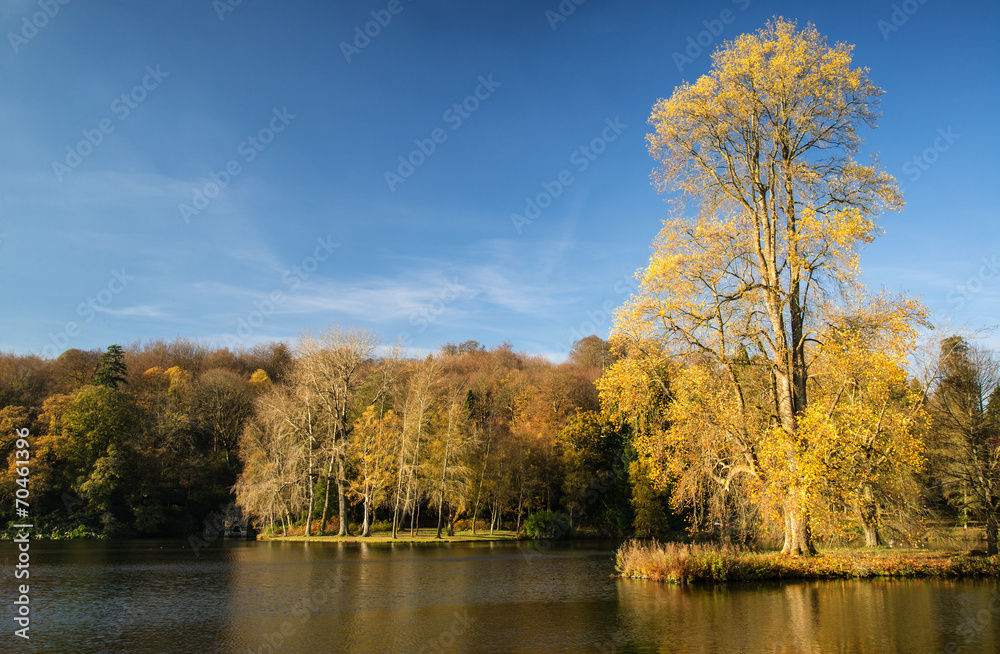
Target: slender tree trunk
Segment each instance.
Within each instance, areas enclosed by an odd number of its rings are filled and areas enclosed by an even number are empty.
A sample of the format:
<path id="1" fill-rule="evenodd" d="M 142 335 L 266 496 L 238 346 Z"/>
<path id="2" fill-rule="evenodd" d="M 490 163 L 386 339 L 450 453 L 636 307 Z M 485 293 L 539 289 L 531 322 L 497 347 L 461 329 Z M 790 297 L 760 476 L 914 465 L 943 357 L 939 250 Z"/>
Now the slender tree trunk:
<path id="1" fill-rule="evenodd" d="M 403 429 L 400 437 L 399 456 L 399 463 L 397 475 L 397 485 L 394 505 L 392 527 L 392 538 L 396 540 L 399 525 L 402 517 L 400 514 L 400 502 L 402 494 L 402 482 L 404 474 L 405 447 L 406 441 L 406 410 L 404 407 Z"/>
<path id="2" fill-rule="evenodd" d="M 517 510 L 516 527 L 515 532 L 519 532 L 521 521 L 522 512 L 523 504 L 524 487 L 523 478 L 522 474 L 522 479 L 519 485 L 518 505 Z"/>
<path id="3" fill-rule="evenodd" d="M 310 455 L 309 470 L 307 478 L 309 485 L 309 497 L 304 536 L 308 538 L 311 534 L 311 525 L 313 513 L 315 505 L 315 482 L 312 470 L 312 458 Z"/>
<path id="4" fill-rule="evenodd" d="M 369 528 L 369 517 L 370 495 L 370 489 L 366 486 L 363 504 L 363 520 L 361 537 L 370 537 Z"/>
<path id="5" fill-rule="evenodd" d="M 410 537 L 414 538 L 419 531 L 419 527 L 418 523 L 419 519 L 419 496 L 415 492 L 414 497 L 414 506 L 411 512 L 410 533 Z"/>
<path id="6" fill-rule="evenodd" d="M 307 414 L 308 436 L 307 446 L 308 448 L 308 469 L 307 473 L 308 493 L 308 507 L 306 519 L 304 535 L 308 538 L 311 534 L 311 525 L 315 503 L 314 455 L 314 450 L 315 438 L 313 434 L 313 421 L 311 408 L 307 403 Z"/>
<path id="7" fill-rule="evenodd" d="M 327 522 L 329 518 L 329 506 L 331 481 L 334 461 L 334 457 L 331 455 L 328 466 L 325 481 L 325 486 L 324 501 L 321 525 L 320 528 L 320 534 L 325 536 Z"/>
<path id="8" fill-rule="evenodd" d="M 338 536 L 344 536 L 349 535 L 347 516 L 347 507 L 345 491 L 346 479 L 345 467 L 343 457 L 338 454 L 338 472 L 337 479 L 340 522 Z"/>
<path id="9" fill-rule="evenodd" d="M 410 467 L 407 496 L 408 504 L 411 496 L 410 491 L 411 486 L 413 491 L 412 498 L 413 504 L 410 514 L 411 519 L 410 524 L 410 533 L 411 539 L 414 535 L 414 521 L 418 519 L 419 509 L 419 498 L 418 487 L 419 481 L 416 477 L 416 473 L 419 463 L 419 454 L 422 432 L 422 423 L 423 410 L 420 411 L 420 422 L 418 426 L 415 443 L 414 456 Z"/>
<path id="10" fill-rule="evenodd" d="M 439 512 L 436 538 L 440 539 L 442 530 L 445 501 L 446 476 L 448 463 L 448 459 L 452 425 L 450 419 L 448 433 L 446 440 L 443 465 L 442 469 L 439 502 Z"/>
<path id="11" fill-rule="evenodd" d="M 481 497 L 482 490 L 486 472 L 492 439 L 492 437 L 487 443 L 486 452 L 484 458 L 483 467 L 477 492 L 472 519 L 472 531 L 473 535 L 476 535 L 478 511 Z"/>
<path id="12" fill-rule="evenodd" d="M 987 555 L 992 556 L 998 554 L 998 525 L 998 518 L 996 510 L 988 509 L 986 525 Z"/>

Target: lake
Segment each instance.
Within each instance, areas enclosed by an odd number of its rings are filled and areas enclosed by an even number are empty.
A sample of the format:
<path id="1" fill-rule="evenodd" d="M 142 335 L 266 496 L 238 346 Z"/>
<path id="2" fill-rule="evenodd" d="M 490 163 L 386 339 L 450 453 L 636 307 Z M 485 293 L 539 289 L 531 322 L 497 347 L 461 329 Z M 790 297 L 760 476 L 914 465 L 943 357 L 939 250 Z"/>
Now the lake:
<path id="1" fill-rule="evenodd" d="M 196 553 L 179 541 L 33 541 L 31 545 L 31 641 L 13 637 L 13 543 L 5 543 L 5 631 L 0 650 L 7 652 L 256 652 L 519 652 L 532 653 L 561 652 L 1000 652 L 1000 586 L 994 581 L 842 581 L 685 588 L 613 577 L 613 543 L 580 541 L 540 547 L 518 542 L 450 544 L 350 544 L 217 541 Z"/>

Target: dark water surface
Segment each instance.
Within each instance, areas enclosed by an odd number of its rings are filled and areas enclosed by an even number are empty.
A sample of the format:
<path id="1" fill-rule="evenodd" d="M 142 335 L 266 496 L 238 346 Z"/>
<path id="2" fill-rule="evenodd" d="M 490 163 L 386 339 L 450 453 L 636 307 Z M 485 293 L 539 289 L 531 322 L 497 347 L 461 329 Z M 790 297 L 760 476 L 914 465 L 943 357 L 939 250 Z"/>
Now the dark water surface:
<path id="1" fill-rule="evenodd" d="M 0 554 L 5 560 L 4 623 L 0 651 L 69 653 L 82 652 L 455 652 L 818 652 L 1000 652 L 1000 588 L 995 581 L 911 581 L 831 582 L 689 588 L 613 578 L 613 543 L 576 542 L 540 549 L 521 543 L 415 545 L 216 542 L 196 555 L 181 541 L 33 541 L 31 545 L 31 641 L 13 637 L 14 545 L 3 542 Z"/>

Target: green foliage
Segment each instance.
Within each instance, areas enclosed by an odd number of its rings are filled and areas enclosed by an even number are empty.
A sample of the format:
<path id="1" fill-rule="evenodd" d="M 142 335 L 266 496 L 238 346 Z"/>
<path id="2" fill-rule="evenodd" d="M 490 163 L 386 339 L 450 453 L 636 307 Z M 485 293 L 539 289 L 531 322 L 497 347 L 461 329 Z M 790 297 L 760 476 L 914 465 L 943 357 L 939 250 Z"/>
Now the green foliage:
<path id="1" fill-rule="evenodd" d="M 635 536 L 639 538 L 654 538 L 663 537 L 669 529 L 667 506 L 669 499 L 666 493 L 658 491 L 653 484 L 648 460 L 644 458 L 632 462 L 629 469 L 632 486 L 632 492 L 631 501 L 634 514 L 634 520 L 633 524 Z"/>
<path id="2" fill-rule="evenodd" d="M 97 369 L 91 381 L 93 385 L 116 389 L 127 382 L 127 368 L 124 359 L 124 351 L 120 345 L 115 344 L 108 347 L 106 352 L 102 356 Z"/>
<path id="3" fill-rule="evenodd" d="M 557 540 L 568 539 L 571 534 L 570 518 L 566 513 L 554 511 L 538 511 L 530 514 L 524 523 L 524 529 L 527 536 L 531 539 Z"/>

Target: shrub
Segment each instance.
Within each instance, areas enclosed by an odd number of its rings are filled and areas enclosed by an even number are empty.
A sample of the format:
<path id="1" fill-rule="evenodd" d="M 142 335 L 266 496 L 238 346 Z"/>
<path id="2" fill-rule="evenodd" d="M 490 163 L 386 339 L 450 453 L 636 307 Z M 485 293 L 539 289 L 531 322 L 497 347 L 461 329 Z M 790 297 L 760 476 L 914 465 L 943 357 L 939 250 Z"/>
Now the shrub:
<path id="1" fill-rule="evenodd" d="M 528 537 L 532 539 L 559 540 L 569 538 L 571 529 L 569 516 L 563 512 L 549 511 L 538 511 L 530 514 L 524 523 L 524 530 Z"/>

